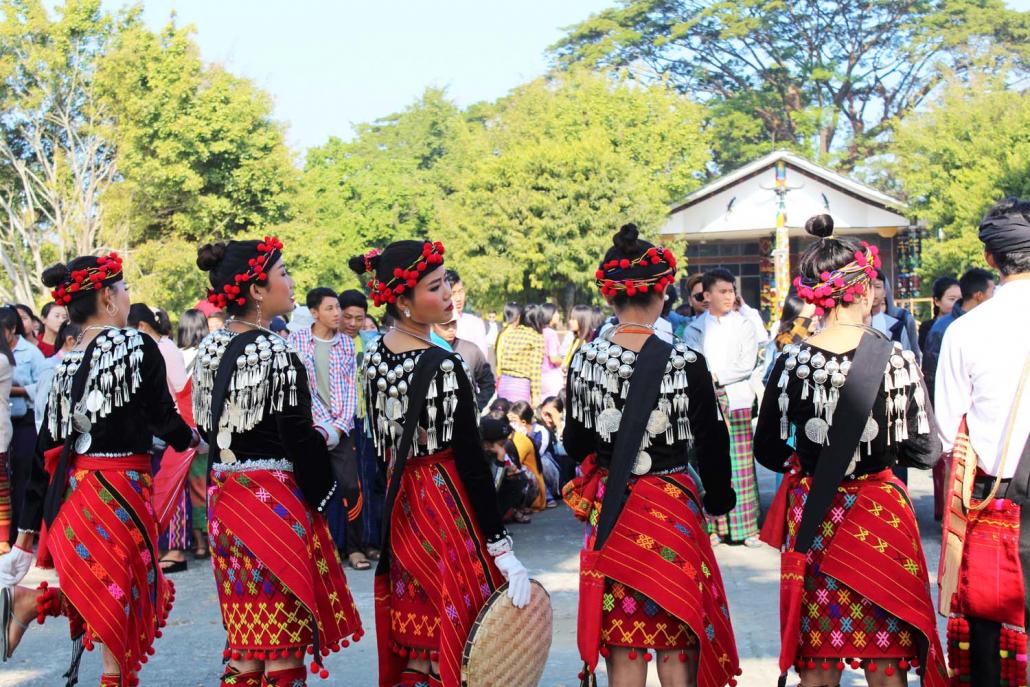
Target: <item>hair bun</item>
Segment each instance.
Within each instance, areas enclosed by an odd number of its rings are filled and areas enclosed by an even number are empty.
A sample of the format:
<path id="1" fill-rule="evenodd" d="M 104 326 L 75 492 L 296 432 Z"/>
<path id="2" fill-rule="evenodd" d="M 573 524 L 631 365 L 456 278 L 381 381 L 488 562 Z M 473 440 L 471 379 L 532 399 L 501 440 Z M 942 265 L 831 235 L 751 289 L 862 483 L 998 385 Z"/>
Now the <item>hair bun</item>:
<path id="1" fill-rule="evenodd" d="M 215 271 L 224 259 L 226 253 L 227 245 L 222 242 L 204 244 L 198 250 L 196 264 L 202 271 L 211 272 Z"/>
<path id="2" fill-rule="evenodd" d="M 636 225 L 631 222 L 622 226 L 619 230 L 613 237 L 612 242 L 615 247 L 625 255 L 635 255 L 640 252 L 638 239 L 639 235 L 639 231 Z"/>
<path id="3" fill-rule="evenodd" d="M 832 235 L 834 227 L 834 219 L 828 214 L 821 214 L 812 217 L 807 220 L 805 225 L 805 229 L 807 233 L 818 238 L 827 238 Z"/>
<path id="4" fill-rule="evenodd" d="M 41 278 L 42 283 L 49 288 L 56 288 L 61 284 L 67 282 L 70 278 L 70 272 L 67 266 L 63 263 L 58 263 L 43 271 Z"/>
<path id="5" fill-rule="evenodd" d="M 352 256 L 348 261 L 348 267 L 358 275 L 362 276 L 369 271 L 366 267 L 371 267 L 372 272 L 376 269 L 380 260 L 380 255 L 378 252 L 373 255 L 366 257 L 365 253 Z"/>

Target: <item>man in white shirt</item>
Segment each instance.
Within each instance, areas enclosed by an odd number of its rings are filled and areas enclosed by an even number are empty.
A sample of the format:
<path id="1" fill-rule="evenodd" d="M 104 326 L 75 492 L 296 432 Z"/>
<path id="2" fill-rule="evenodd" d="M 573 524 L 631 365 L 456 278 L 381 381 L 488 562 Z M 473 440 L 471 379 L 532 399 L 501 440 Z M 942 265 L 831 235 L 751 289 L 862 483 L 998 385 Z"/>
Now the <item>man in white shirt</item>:
<path id="1" fill-rule="evenodd" d="M 971 449 L 976 453 L 980 475 L 976 478 L 973 495 L 978 500 L 989 494 L 996 475 L 1004 479 L 996 494 L 1021 505 L 1019 556 L 1023 576 L 978 581 L 991 587 L 1023 584 L 1024 594 L 1030 589 L 1030 502 L 1027 496 L 1030 477 L 1030 382 L 1016 398 L 1021 378 L 1030 353 L 1030 201 L 1007 200 L 994 207 L 980 224 L 980 239 L 984 242 L 986 262 L 1001 273 L 1001 285 L 995 290 L 994 297 L 953 322 L 945 332 L 936 373 L 935 408 L 944 449 L 950 450 L 965 416 Z M 999 685 L 1003 670 L 999 656 L 1001 624 L 982 618 L 966 616 L 969 627 L 970 685 Z M 1026 626 L 1030 611 L 1025 599 L 1023 613 L 1008 606 L 1000 612 L 1016 610 L 1016 625 Z M 967 545 L 962 557 L 969 558 L 972 554 Z M 987 568 L 1001 568 L 995 562 Z"/>
<path id="2" fill-rule="evenodd" d="M 684 332 L 684 341 L 690 347 L 704 354 L 715 384 L 721 407 L 726 417 L 731 440 L 732 485 L 737 494 L 737 505 L 728 515 L 711 519 L 714 544 L 726 539 L 752 547 L 760 546 L 758 532 L 759 500 L 752 447 L 752 408 L 756 394 L 748 381 L 757 363 L 759 344 L 755 328 L 747 318 L 735 310 L 736 292 L 734 275 L 722 267 L 705 273 L 702 280 L 703 289 L 708 305 L 708 311 L 690 321 Z"/>
<path id="3" fill-rule="evenodd" d="M 480 350 L 485 358 L 488 353 L 487 330 L 486 325 L 482 319 L 470 313 L 463 312 L 466 304 L 466 295 L 465 288 L 458 273 L 449 269 L 446 273 L 446 278 L 451 286 L 451 298 L 458 324 L 456 334 L 457 338 L 475 344 Z"/>

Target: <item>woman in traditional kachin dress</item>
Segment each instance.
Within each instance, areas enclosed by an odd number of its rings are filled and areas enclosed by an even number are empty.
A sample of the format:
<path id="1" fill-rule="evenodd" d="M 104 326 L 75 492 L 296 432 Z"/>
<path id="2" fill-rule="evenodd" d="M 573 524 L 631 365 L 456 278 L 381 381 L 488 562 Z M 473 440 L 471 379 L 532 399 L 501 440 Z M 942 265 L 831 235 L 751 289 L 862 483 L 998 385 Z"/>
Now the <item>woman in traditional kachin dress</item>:
<path id="1" fill-rule="evenodd" d="M 17 547 L 0 561 L 0 585 L 16 585 L 30 568 L 32 542 L 45 521 L 48 531 L 47 544 L 60 580 L 60 590 L 42 586 L 38 595 L 25 588 L 4 589 L 2 608 L 4 658 L 19 643 L 27 621 L 34 615 L 40 620 L 63 613 L 69 617 L 72 636 L 87 648 L 102 644 L 103 669 L 100 684 L 123 687 L 138 684 L 137 675 L 170 611 L 175 592 L 158 567 L 157 528 L 150 503 L 152 488 L 149 448 L 153 434 L 180 450 L 200 444 L 200 437 L 179 417 L 167 388 L 164 361 L 153 340 L 126 326 L 129 298 L 120 257 L 114 253 L 102 257 L 84 256 L 44 271 L 43 283 L 52 288 L 54 302 L 67 306 L 71 321 L 83 326 L 76 348 L 67 353 L 55 371 L 20 522 Z"/>
<path id="2" fill-rule="evenodd" d="M 786 346 L 773 367 L 759 415 L 754 444 L 755 458 L 769 469 L 787 473 L 768 516 L 761 538 L 784 552 L 783 593 L 780 670 L 797 667 L 803 687 L 837 686 L 845 667 L 862 668 L 871 687 L 904 686 L 909 668 L 920 670 L 924 686 L 948 684 L 918 529 L 906 488 L 890 471 L 896 463 L 924 469 L 932 466 L 940 454 L 940 445 L 918 364 L 912 353 L 882 341 L 886 370 L 853 365 L 865 346 L 877 345 L 875 332 L 863 325 L 872 309 L 870 281 L 880 263 L 876 246 L 831 237 L 833 221 L 827 214 L 811 218 L 805 228 L 818 239 L 803 254 L 795 284 L 800 297 L 815 306 L 825 326 L 820 332 L 800 343 Z M 877 386 L 868 396 L 873 406 L 856 445 L 845 446 L 837 473 L 828 461 L 818 473 L 824 448 L 832 452 L 832 425 L 845 423 L 836 407 L 851 378 Z M 813 511 L 811 544 L 794 553 L 807 503 L 825 503 L 825 514 Z M 803 577 L 803 587 L 791 597 L 792 581 Z"/>
<path id="3" fill-rule="evenodd" d="M 676 261 L 672 251 L 641 240 L 633 224 L 620 228 L 597 272 L 597 284 L 617 315 L 619 324 L 594 341 L 584 344 L 572 358 L 566 388 L 568 415 L 563 437 L 565 449 L 581 466 L 582 475 L 565 486 L 565 498 L 578 517 L 588 522 L 581 564 L 581 592 L 578 634 L 580 651 L 585 662 L 584 683 L 588 685 L 599 653 L 606 658 L 609 684 L 621 687 L 643 687 L 650 659 L 655 656 L 662 685 L 713 687 L 736 684 L 739 666 L 724 588 L 706 529 L 702 509 L 717 516 L 733 508 L 736 498 L 730 482 L 729 439 L 704 357 L 677 340 L 671 346 L 655 335 L 654 324 L 662 312 L 664 290 L 674 282 Z M 695 448 L 705 492 L 688 469 L 688 450 Z"/>
<path id="4" fill-rule="evenodd" d="M 269 320 L 293 310 L 293 284 L 283 262 L 281 242 L 272 236 L 265 239 L 212 244 L 200 247 L 196 264 L 210 275 L 209 301 L 232 316 L 222 328 L 210 334 L 200 344 L 193 375 L 193 412 L 199 428 L 210 440 L 212 460 L 209 496 L 209 543 L 224 627 L 228 636 L 223 686 L 306 685 L 305 651 L 313 654 L 311 672 L 327 677 L 321 658 L 362 635 L 361 626 L 338 555 L 322 514 L 336 490 L 327 450 L 340 439 L 335 428 L 313 425 L 310 393 L 303 364 L 284 339 L 267 329 Z"/>
<path id="5" fill-rule="evenodd" d="M 463 648 L 482 605 L 505 578 L 509 583 L 508 595 L 518 608 L 528 603 L 530 592 L 528 573 L 512 552 L 512 542 L 501 522 L 493 483 L 479 434 L 476 400 L 469 374 L 460 356 L 436 347 L 430 340 L 431 325 L 451 320 L 453 307 L 443 265 L 443 244 L 411 240 L 394 242 L 384 249 L 351 258 L 350 267 L 367 278 L 374 305 L 384 306 L 397 324 L 366 351 L 363 370 L 369 423 L 378 455 L 388 467 L 389 483 L 384 514 L 384 544 L 375 579 L 376 624 L 380 667 L 379 683 L 382 687 L 459 686 Z"/>

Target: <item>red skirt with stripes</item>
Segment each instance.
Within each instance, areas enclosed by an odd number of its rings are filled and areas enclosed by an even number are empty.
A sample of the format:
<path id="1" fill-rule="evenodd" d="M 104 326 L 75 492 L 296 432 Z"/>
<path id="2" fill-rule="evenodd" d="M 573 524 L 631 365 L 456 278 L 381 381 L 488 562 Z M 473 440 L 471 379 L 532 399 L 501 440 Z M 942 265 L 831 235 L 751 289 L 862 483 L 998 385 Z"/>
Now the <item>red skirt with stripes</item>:
<path id="1" fill-rule="evenodd" d="M 399 679 L 410 655 L 439 660 L 440 681 L 444 687 L 457 687 L 460 683 L 461 654 L 478 612 L 502 580 L 488 552 L 456 468 L 452 450 L 448 449 L 429 456 L 411 458 L 400 476 L 392 476 L 401 482 L 390 518 L 389 573 L 377 575 L 375 582 L 376 625 L 380 664 L 379 684 L 383 687 L 392 687 Z"/>

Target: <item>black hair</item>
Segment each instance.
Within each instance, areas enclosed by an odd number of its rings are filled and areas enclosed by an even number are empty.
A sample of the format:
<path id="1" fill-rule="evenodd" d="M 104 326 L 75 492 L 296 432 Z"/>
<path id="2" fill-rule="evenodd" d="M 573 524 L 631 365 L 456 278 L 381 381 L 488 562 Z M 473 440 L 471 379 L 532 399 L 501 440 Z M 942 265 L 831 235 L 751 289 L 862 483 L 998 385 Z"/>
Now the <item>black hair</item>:
<path id="1" fill-rule="evenodd" d="M 259 254 L 257 248 L 262 241 L 254 240 L 233 241 L 210 243 L 198 248 L 196 263 L 201 270 L 209 273 L 209 281 L 215 293 L 222 293 L 223 287 L 234 282 L 235 275 L 248 272 L 251 268 L 249 261 Z M 227 300 L 226 309 L 229 315 L 240 315 L 244 313 L 251 299 L 250 287 L 257 285 L 255 281 L 250 281 L 246 288 L 242 288 L 238 298 L 243 298 L 247 301 L 241 306 L 235 298 Z M 265 272 L 268 274 L 281 257 L 274 262 L 265 266 Z"/>
<path id="2" fill-rule="evenodd" d="M 0 329 L 11 330 L 20 337 L 25 337 L 24 328 L 20 314 L 15 306 L 5 306 L 0 308 Z"/>
<path id="3" fill-rule="evenodd" d="M 387 283 L 394 279 L 394 269 L 409 269 L 423 254 L 423 249 L 427 241 L 423 240 L 402 240 L 391 243 L 380 253 L 366 258 L 365 254 L 354 255 L 348 261 L 348 265 L 355 273 L 364 278 L 367 273 L 366 266 L 371 267 L 376 277 L 380 282 Z M 396 319 L 400 317 L 399 309 L 392 303 L 386 303 L 386 312 Z M 419 273 L 419 282 L 443 263 L 435 266 L 431 265 L 425 270 Z M 406 291 L 404 295 L 413 298 L 413 291 Z"/>
<path id="4" fill-rule="evenodd" d="M 533 421 L 535 413 L 533 408 L 529 402 L 522 400 L 512 403 L 507 412 L 515 415 L 520 418 L 523 422 L 531 423 Z"/>
<path id="5" fill-rule="evenodd" d="M 968 270 L 962 275 L 958 281 L 961 291 L 963 300 L 971 299 L 975 294 L 985 292 L 989 287 L 990 283 L 995 280 L 995 275 L 989 271 L 982 268 L 975 267 Z"/>
<path id="6" fill-rule="evenodd" d="M 782 334 L 790 330 L 795 320 L 800 316 L 805 304 L 803 300 L 793 292 L 789 292 L 785 300 L 782 308 L 778 334 Z"/>
<path id="7" fill-rule="evenodd" d="M 491 416 L 494 416 L 495 413 L 500 413 L 503 417 L 508 412 L 512 405 L 510 401 L 504 398 L 498 397 L 491 403 L 488 409 Z"/>
<path id="8" fill-rule="evenodd" d="M 447 269 L 445 272 L 445 278 L 451 286 L 462 282 L 461 278 L 457 271 L 452 269 Z"/>
<path id="9" fill-rule="evenodd" d="M 932 296 L 935 301 L 940 300 L 948 290 L 954 286 L 959 286 L 959 281 L 953 277 L 946 276 L 936 278 L 932 286 Z M 933 317 L 935 318 L 941 313 L 938 305 L 934 302 L 933 307 Z"/>
<path id="10" fill-rule="evenodd" d="M 158 308 L 154 308 L 154 315 L 157 322 L 157 331 L 161 336 L 170 337 L 172 332 L 172 324 L 170 319 L 165 310 Z"/>
<path id="11" fill-rule="evenodd" d="M 552 303 L 546 302 L 540 305 L 540 314 L 539 314 L 541 329 L 549 327 L 551 322 L 558 311 L 558 307 Z"/>
<path id="12" fill-rule="evenodd" d="M 368 319 L 370 319 L 375 327 L 376 331 L 380 331 L 380 324 L 376 317 L 366 312 L 365 317 Z"/>
<path id="13" fill-rule="evenodd" d="M 140 323 L 145 323 L 157 333 L 159 333 L 159 325 L 152 309 L 144 303 L 134 303 L 130 305 L 127 321 L 128 327 L 137 328 Z"/>
<path id="14" fill-rule="evenodd" d="M 593 323 L 593 311 L 592 307 L 587 305 L 577 304 L 572 309 L 568 317 L 570 322 L 575 321 L 579 327 L 576 336 L 579 340 L 589 341 L 592 335 Z"/>
<path id="15" fill-rule="evenodd" d="M 981 223 L 981 228 L 992 220 L 1002 219 L 1015 215 L 1022 215 L 1022 224 L 1030 223 L 1030 201 L 1011 197 L 996 203 L 988 212 Z M 987 249 L 994 257 L 996 264 L 1002 276 L 1030 273 L 1030 250 L 1016 251 L 1011 251 L 1007 253 L 998 253 Z"/>
<path id="16" fill-rule="evenodd" d="M 523 318 L 523 309 L 521 305 L 515 302 L 507 302 L 504 307 L 502 315 L 506 326 L 510 326 L 520 324 Z"/>
<path id="17" fill-rule="evenodd" d="M 542 321 L 542 313 L 540 304 L 531 303 L 526 306 L 522 316 L 522 324 L 531 328 L 538 332 L 542 332 L 545 325 Z"/>
<path id="18" fill-rule="evenodd" d="M 78 339 L 82 332 L 82 325 L 66 320 L 62 324 L 57 333 L 55 340 L 55 346 L 58 350 L 63 347 L 68 338 Z"/>
<path id="19" fill-rule="evenodd" d="M 672 309 L 678 299 L 678 291 L 674 285 L 667 285 L 665 292 L 665 299 L 663 307 L 662 316 L 667 316 Z"/>
<path id="20" fill-rule="evenodd" d="M 199 309 L 187 309 L 179 318 L 177 330 L 177 346 L 181 349 L 187 349 L 197 347 L 205 336 L 207 336 L 210 332 L 206 316 Z"/>
<path id="21" fill-rule="evenodd" d="M 368 299 L 362 292 L 355 289 L 349 289 L 340 293 L 338 298 L 341 309 L 345 309 L 349 307 L 358 307 L 365 311 L 367 316 L 368 306 Z"/>
<path id="22" fill-rule="evenodd" d="M 9 319 L 8 313 L 13 315 L 14 319 L 18 320 L 18 324 L 20 327 L 20 318 L 13 308 L 7 307 L 0 307 L 0 355 L 5 356 L 13 367 L 16 364 L 13 352 L 8 344 L 5 330 L 13 327 L 5 321 Z"/>
<path id="23" fill-rule="evenodd" d="M 709 292 L 716 283 L 721 281 L 728 282 L 736 288 L 736 278 L 727 268 L 718 267 L 704 273 L 701 280 L 703 292 Z"/>
<path id="24" fill-rule="evenodd" d="M 813 216 L 808 219 L 805 226 L 806 232 L 818 239 L 808 246 L 799 260 L 798 271 L 807 280 L 819 280 L 822 273 L 835 271 L 855 260 L 855 254 L 861 247 L 857 241 L 849 238 L 838 238 L 832 236 L 834 225 L 833 218 L 827 214 Z"/>
<path id="25" fill-rule="evenodd" d="M 632 261 L 638 259 L 649 249 L 655 246 L 639 237 L 639 231 L 636 225 L 631 222 L 622 226 L 612 237 L 612 246 L 606 253 L 602 262 L 607 263 L 613 260 L 627 259 Z M 662 295 L 657 289 L 650 289 L 645 292 L 637 291 L 633 296 L 629 296 L 625 291 L 619 291 L 612 298 L 613 306 L 621 308 L 628 304 L 640 306 L 646 306 Z"/>
<path id="26" fill-rule="evenodd" d="M 339 298 L 335 291 L 327 287 L 317 287 L 307 292 L 306 298 L 306 306 L 310 309 L 317 310 L 321 305 L 325 299 L 329 298 L 339 302 Z"/>
<path id="27" fill-rule="evenodd" d="M 495 417 L 493 416 L 488 416 L 481 419 L 480 424 L 480 434 L 483 441 L 492 443 L 505 440 L 512 434 L 512 428 L 506 416 Z"/>
<path id="28" fill-rule="evenodd" d="M 30 306 L 20 303 L 16 303 L 12 306 L 23 313 L 33 320 L 37 320 L 38 319 L 36 315 Z"/>
<path id="29" fill-rule="evenodd" d="M 557 396 L 549 396 L 545 398 L 540 405 L 541 409 L 545 407 L 549 404 L 554 404 L 556 410 L 560 412 L 564 412 L 564 399 L 559 395 Z"/>
<path id="30" fill-rule="evenodd" d="M 97 256 L 80 256 L 73 259 L 66 264 L 58 263 L 44 270 L 41 276 L 41 280 L 44 285 L 53 289 L 69 281 L 71 277 L 71 272 L 98 267 L 98 260 Z M 81 324 L 98 313 L 99 289 L 89 297 L 78 297 L 66 304 L 69 320 Z"/>
<path id="31" fill-rule="evenodd" d="M 42 318 L 46 318 L 52 310 L 57 304 L 53 302 L 46 302 L 42 307 L 40 313 Z"/>

